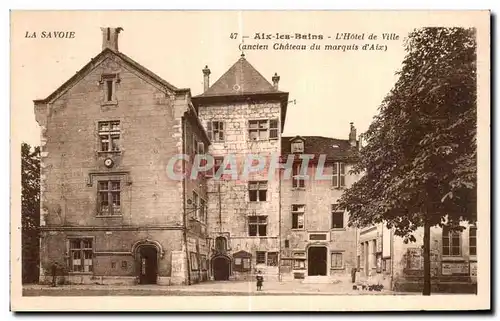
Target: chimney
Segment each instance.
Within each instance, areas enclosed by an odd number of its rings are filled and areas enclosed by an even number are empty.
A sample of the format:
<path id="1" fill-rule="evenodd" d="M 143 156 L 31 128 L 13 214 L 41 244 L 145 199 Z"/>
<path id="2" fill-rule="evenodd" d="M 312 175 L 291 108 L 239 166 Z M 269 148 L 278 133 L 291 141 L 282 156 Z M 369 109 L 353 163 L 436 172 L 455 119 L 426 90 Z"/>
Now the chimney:
<path id="1" fill-rule="evenodd" d="M 114 51 L 118 51 L 118 36 L 121 31 L 123 31 L 123 28 L 119 27 L 115 28 L 109 27 L 105 27 L 107 28 L 101 28 L 103 36 L 102 49 L 103 50 L 107 48 L 108 48 Z"/>
<path id="2" fill-rule="evenodd" d="M 273 85 L 275 90 L 278 90 L 278 86 L 280 79 L 280 75 L 279 77 L 277 73 L 276 72 L 272 78 Z"/>
<path id="3" fill-rule="evenodd" d="M 350 124 L 349 142 L 351 146 L 355 147 L 357 145 L 356 136 L 357 138 L 356 129 L 354 126 L 352 121 Z"/>
<path id="4" fill-rule="evenodd" d="M 209 81 L 209 77 L 211 73 L 211 72 L 207 65 L 206 65 L 204 69 L 201 71 L 203 71 L 204 79 L 204 92 L 205 92 L 209 89 L 210 85 Z"/>

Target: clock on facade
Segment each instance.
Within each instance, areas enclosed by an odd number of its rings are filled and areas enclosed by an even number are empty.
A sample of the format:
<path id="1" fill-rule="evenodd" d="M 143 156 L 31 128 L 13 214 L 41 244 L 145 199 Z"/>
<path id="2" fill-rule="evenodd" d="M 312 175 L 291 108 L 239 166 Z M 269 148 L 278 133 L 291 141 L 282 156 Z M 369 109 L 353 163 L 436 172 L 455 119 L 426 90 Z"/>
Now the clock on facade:
<path id="1" fill-rule="evenodd" d="M 108 158 L 104 160 L 104 165 L 109 168 L 111 168 L 114 164 L 113 160 L 110 158 Z"/>

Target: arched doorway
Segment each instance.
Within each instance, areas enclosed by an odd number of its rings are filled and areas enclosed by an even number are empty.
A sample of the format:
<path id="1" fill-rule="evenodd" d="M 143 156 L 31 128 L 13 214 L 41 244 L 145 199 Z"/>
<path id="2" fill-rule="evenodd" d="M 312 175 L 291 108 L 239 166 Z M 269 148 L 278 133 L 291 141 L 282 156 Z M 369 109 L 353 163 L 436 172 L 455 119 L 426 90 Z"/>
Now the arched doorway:
<path id="1" fill-rule="evenodd" d="M 219 281 L 229 280 L 230 272 L 230 261 L 228 257 L 224 256 L 219 256 L 212 259 L 212 269 L 214 277 L 214 280 Z"/>
<path id="2" fill-rule="evenodd" d="M 157 284 L 158 264 L 158 253 L 157 249 L 154 245 L 146 244 L 144 245 L 140 245 L 137 249 L 137 254 L 139 278 L 139 284 Z"/>
<path id="3" fill-rule="evenodd" d="M 324 246 L 311 246 L 308 250 L 308 258 L 307 256 L 308 264 L 308 276 L 327 276 L 327 248 Z"/>

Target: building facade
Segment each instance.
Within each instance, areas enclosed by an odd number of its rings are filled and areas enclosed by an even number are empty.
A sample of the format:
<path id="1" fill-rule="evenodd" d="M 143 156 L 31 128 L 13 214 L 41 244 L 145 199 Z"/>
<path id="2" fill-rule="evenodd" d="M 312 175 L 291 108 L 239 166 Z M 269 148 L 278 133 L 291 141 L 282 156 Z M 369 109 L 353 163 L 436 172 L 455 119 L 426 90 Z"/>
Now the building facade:
<path id="1" fill-rule="evenodd" d="M 414 234 L 416 242 L 405 244 L 402 238 L 397 236 L 382 223 L 371 227 L 359 229 L 357 254 L 358 258 L 358 268 L 361 277 L 373 278 L 375 282 L 380 282 L 386 287 L 396 291 L 421 291 L 423 287 L 423 228 L 417 229 Z M 431 228 L 431 251 L 430 255 L 431 267 L 431 284 L 433 292 L 462 292 L 475 293 L 477 289 L 477 227 L 463 223 L 463 231 L 452 231 L 448 228 L 435 227 Z"/>
<path id="2" fill-rule="evenodd" d="M 206 240 L 206 211 L 191 211 L 185 201 L 196 193 L 200 206 L 207 199 L 205 178 L 194 181 L 172 180 L 166 176 L 167 164 L 173 155 L 197 152 L 208 148 L 209 140 L 199 122 L 191 101 L 190 90 L 177 88 L 118 51 L 118 38 L 121 28 L 102 28 L 103 50 L 71 78 L 45 99 L 35 101 L 35 114 L 42 131 L 41 144 L 41 282 L 49 276 L 55 263 L 64 268 L 68 283 L 146 283 L 175 284 L 196 282 L 207 278 L 206 262 L 193 262 L 192 257 L 209 256 Z"/>
<path id="3" fill-rule="evenodd" d="M 249 280 L 258 269 L 269 279 L 291 279 L 309 276 L 331 276 L 344 273 L 354 264 L 355 232 L 346 227 L 347 214 L 333 205 L 343 189 L 354 180 L 348 174 L 351 151 L 356 149 L 355 130 L 348 141 L 319 137 L 283 137 L 289 93 L 278 90 L 280 77 L 276 74 L 268 81 L 243 56 L 211 86 L 209 67 L 203 68 L 204 92 L 192 98 L 189 89 L 178 89 L 118 50 L 120 28 L 102 28 L 103 50 L 71 78 L 45 99 L 35 100 L 35 114 L 42 131 L 41 208 L 41 281 L 51 279 L 54 265 L 64 270 L 65 283 L 128 283 L 191 284 L 208 280 Z M 328 154 L 324 174 L 334 177 L 326 181 L 309 180 L 303 185 L 283 176 L 287 169 L 280 167 L 284 155 L 300 155 L 290 147 L 300 141 L 304 143 L 303 153 Z M 214 169 L 199 175 L 188 175 L 196 155 L 213 155 Z M 244 164 L 250 155 L 266 160 L 264 168 L 245 174 Z M 315 172 L 318 160 L 314 160 L 305 168 Z M 234 163 L 239 170 L 234 178 L 230 169 Z M 279 165 L 275 175 L 268 175 L 274 171 L 273 162 Z M 185 155 L 184 161 L 174 161 L 178 155 Z"/>
<path id="4" fill-rule="evenodd" d="M 207 66 L 203 71 L 205 91 L 192 99 L 199 117 L 211 140 L 209 154 L 213 156 L 217 167 L 213 177 L 208 180 L 208 227 L 212 246 L 210 261 L 211 272 L 215 280 L 227 280 L 232 279 L 243 280 L 252 278 L 256 270 L 261 270 L 269 279 L 278 278 L 279 242 L 279 209 L 280 196 L 279 181 L 277 177 L 271 178 L 265 170 L 244 173 L 245 160 L 253 156 L 267 162 L 279 155 L 281 148 L 281 135 L 284 125 L 289 94 L 278 90 L 279 76 L 272 77 L 273 84 L 267 81 L 242 55 L 212 86 L 209 82 L 210 71 Z M 235 169 L 234 176 L 230 171 Z"/>
<path id="5" fill-rule="evenodd" d="M 314 136 L 282 137 L 282 159 L 293 160 L 292 177 L 287 179 L 282 174 L 281 187 L 281 193 L 282 225 L 281 229 L 282 255 L 282 274 L 284 280 L 302 279 L 327 282 L 348 277 L 352 268 L 356 267 L 356 229 L 347 226 L 348 220 L 348 213 L 336 205 L 344 189 L 348 187 L 357 180 L 357 176 L 349 173 L 358 149 L 358 143 L 354 126 L 351 123 L 350 139 L 345 140 Z M 302 165 L 304 158 L 310 159 L 307 167 Z"/>
<path id="6" fill-rule="evenodd" d="M 41 202 L 40 281 L 50 281 L 55 266 L 64 271 L 62 279 L 69 283 L 191 284 L 210 280 L 251 280 L 259 269 L 268 280 L 327 282 L 348 278 L 355 267 L 362 278 L 375 277 L 396 291 L 420 288 L 423 271 L 420 229 L 415 235 L 418 242 L 406 244 L 390 230 L 380 225 L 359 229 L 348 227 L 348 213 L 336 204 L 343 191 L 360 178 L 350 172 L 360 146 L 353 123 L 346 139 L 311 136 L 283 137 L 289 94 L 279 89 L 280 77 L 275 73 L 270 82 L 255 69 L 243 55 L 211 86 L 209 67 L 203 68 L 204 92 L 192 98 L 190 90 L 175 87 L 118 50 L 119 28 L 102 28 L 102 51 L 72 77 L 46 98 L 34 102 L 36 119 L 41 128 Z M 434 228 L 431 235 L 433 285 L 441 289 L 474 287 L 476 280 L 476 228 L 467 226 L 463 232 L 457 233 Z M 213 160 L 212 168 L 199 174 L 189 175 L 198 156 L 208 156 Z"/>

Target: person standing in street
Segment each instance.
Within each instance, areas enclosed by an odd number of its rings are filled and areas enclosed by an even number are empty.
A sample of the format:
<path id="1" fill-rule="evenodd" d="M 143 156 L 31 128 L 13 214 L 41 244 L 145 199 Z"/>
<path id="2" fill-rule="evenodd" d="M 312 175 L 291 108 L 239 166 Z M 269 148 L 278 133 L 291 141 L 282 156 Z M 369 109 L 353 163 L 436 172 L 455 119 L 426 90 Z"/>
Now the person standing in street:
<path id="1" fill-rule="evenodd" d="M 256 280 L 257 278 L 257 291 L 261 291 L 262 289 L 262 287 L 264 279 L 261 271 L 259 270 L 257 273 Z"/>

